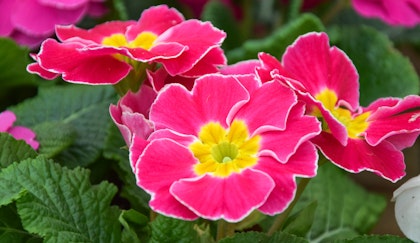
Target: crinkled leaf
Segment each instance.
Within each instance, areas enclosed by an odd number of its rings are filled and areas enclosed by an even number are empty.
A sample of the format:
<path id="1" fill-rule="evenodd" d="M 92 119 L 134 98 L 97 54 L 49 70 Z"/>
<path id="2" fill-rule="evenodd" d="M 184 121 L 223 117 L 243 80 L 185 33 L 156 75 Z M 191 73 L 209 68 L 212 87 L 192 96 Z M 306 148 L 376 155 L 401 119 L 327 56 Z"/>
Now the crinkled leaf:
<path id="1" fill-rule="evenodd" d="M 314 218 L 317 207 L 317 202 L 315 201 L 313 202 L 312 202 L 301 210 L 293 215 L 289 218 L 288 219 L 284 228 L 283 231 L 288 233 L 302 237 L 306 236 L 308 231 L 310 230 L 313 223 Z"/>
<path id="2" fill-rule="evenodd" d="M 118 162 L 115 167 L 115 170 L 118 174 L 120 179 L 123 183 L 121 191 L 121 196 L 126 199 L 130 202 L 132 208 L 135 209 L 144 214 L 148 213 L 150 209 L 148 203 L 151 197 L 146 192 L 139 187 L 137 185 L 135 176 L 129 162 L 129 154 L 122 136 L 117 127 L 113 125 L 109 131 L 104 151 L 104 157 L 108 159 L 116 160 Z"/>
<path id="3" fill-rule="evenodd" d="M 347 239 L 334 241 L 334 243 L 371 243 L 375 242 L 388 243 L 412 243 L 412 241 L 408 239 L 392 235 L 363 235 L 365 236 L 361 236 L 350 239 Z"/>
<path id="4" fill-rule="evenodd" d="M 347 177 L 345 172 L 331 163 L 327 163 L 319 168 L 317 176 L 312 179 L 303 193 L 294 210 L 298 211 L 312 201 L 317 201 L 317 207 L 313 223 L 311 228 L 307 235 L 309 242 L 331 242 L 332 240 L 349 238 L 368 233 L 377 222 L 386 205 L 386 200 L 381 196 L 365 190 Z"/>
<path id="5" fill-rule="evenodd" d="M 256 59 L 259 52 L 266 52 L 280 59 L 286 48 L 295 41 L 297 37 L 308 32 L 314 31 L 318 32 L 324 30 L 324 27 L 319 19 L 315 15 L 309 14 L 302 14 L 301 16 L 278 29 L 268 36 L 263 39 L 247 41 L 241 46 L 226 53 L 229 63 L 236 63 L 236 62 L 248 59 Z"/>
<path id="6" fill-rule="evenodd" d="M 248 232 L 244 233 L 238 233 L 231 237 L 225 238 L 220 241 L 220 243 L 253 243 L 257 242 L 262 243 L 275 243 L 279 242 L 296 243 L 306 243 L 307 241 L 303 238 L 298 237 L 284 232 L 277 232 L 271 236 L 269 236 L 265 233 L 257 232 Z"/>
<path id="7" fill-rule="evenodd" d="M 148 233 L 146 227 L 148 223 L 148 217 L 136 211 L 137 210 L 129 209 L 131 210 L 126 210 L 122 211 L 119 217 L 119 221 L 124 228 L 123 232 L 122 233 L 122 241 L 125 242 L 130 242 L 134 243 L 141 242 L 140 238 L 144 238 L 148 237 Z"/>
<path id="8" fill-rule="evenodd" d="M 410 94 L 419 94 L 419 79 L 413 66 L 407 57 L 403 56 L 399 51 L 394 48 L 392 43 L 387 36 L 370 27 L 346 27 L 330 29 L 331 41 L 346 53 L 353 62 L 357 69 L 360 76 L 360 101 L 362 105 L 367 105 L 377 98 L 390 96 L 395 97 L 403 97 Z"/>
<path id="9" fill-rule="evenodd" d="M 45 122 L 35 126 L 34 131 L 37 136 L 37 140 L 43 145 L 39 147 L 39 154 L 43 155 L 50 158 L 53 157 L 71 145 L 74 141 L 77 135 L 76 129 L 71 124 L 58 121 L 56 122 Z"/>
<path id="10" fill-rule="evenodd" d="M 16 200 L 17 209 L 22 221 L 23 228 L 30 232 L 42 236 L 46 242 L 120 242 L 120 225 L 118 221 L 119 209 L 110 206 L 110 202 L 117 190 L 112 184 L 105 182 L 92 186 L 89 180 L 89 171 L 81 168 L 71 170 L 43 157 L 39 157 L 35 159 L 28 159 L 19 163 L 15 163 L 0 172 L 0 199 L 25 192 Z M 6 187 L 2 185 L 16 185 L 13 187 Z"/>
<path id="11" fill-rule="evenodd" d="M 0 207 L 0 242 L 11 242 L 15 243 L 22 242 L 31 242 L 33 243 L 38 242 L 42 242 L 42 238 L 38 236 L 31 234 L 23 229 L 21 223 L 19 216 L 17 213 L 16 208 L 14 204 L 11 204 L 6 206 Z"/>
<path id="12" fill-rule="evenodd" d="M 112 87 L 102 86 L 72 85 L 40 88 L 39 93 L 36 97 L 24 101 L 11 109 L 19 118 L 18 122 L 28 127 L 35 128 L 44 129 L 50 125 L 55 124 L 61 127 L 66 127 L 67 131 L 63 131 L 54 138 L 54 135 L 44 141 L 47 147 L 53 142 L 55 146 L 47 148 L 46 154 L 53 154 L 67 146 L 70 141 L 65 138 L 65 134 L 70 134 L 75 139 L 70 146 L 63 150 L 54 157 L 55 161 L 65 163 L 67 167 L 84 166 L 89 165 L 97 159 L 104 145 L 108 129 L 111 123 L 111 121 L 108 111 L 109 104 L 114 101 L 115 93 Z M 40 142 L 40 146 L 45 145 Z"/>
<path id="13" fill-rule="evenodd" d="M 3 90 L 7 87 L 23 85 L 35 85 L 35 75 L 29 74 L 26 70 L 26 66 L 31 62 L 29 55 L 29 49 L 18 46 L 13 40 L 6 38 L 0 38 L 0 51 L 1 55 L 0 64 L 0 90 Z"/>
<path id="14" fill-rule="evenodd" d="M 236 47 L 243 42 L 243 32 L 239 29 L 238 22 L 235 18 L 231 9 L 225 4 L 220 1 L 216 0 L 212 0 L 207 3 L 204 8 L 201 18 L 204 21 L 210 21 L 213 25 L 227 33 L 227 37 L 223 42 L 222 46 L 224 50 L 228 50 L 232 49 Z"/>
<path id="15" fill-rule="evenodd" d="M 194 229 L 195 221 L 185 221 L 167 217 L 160 215 L 151 223 L 151 236 L 150 243 L 169 243 L 176 242 L 181 243 L 186 242 L 184 243 L 196 242 L 199 238 L 198 232 Z"/>
<path id="16" fill-rule="evenodd" d="M 29 158 L 33 158 L 37 156 L 37 154 L 25 141 L 21 140 L 17 140 L 7 133 L 0 133 L 0 170 L 8 166 L 14 162 L 17 162 Z"/>

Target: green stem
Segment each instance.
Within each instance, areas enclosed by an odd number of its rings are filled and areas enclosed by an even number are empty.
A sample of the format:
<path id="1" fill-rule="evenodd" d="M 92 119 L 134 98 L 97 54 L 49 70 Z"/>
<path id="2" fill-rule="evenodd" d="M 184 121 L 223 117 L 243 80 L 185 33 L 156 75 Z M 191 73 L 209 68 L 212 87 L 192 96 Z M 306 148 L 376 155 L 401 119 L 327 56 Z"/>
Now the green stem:
<path id="1" fill-rule="evenodd" d="M 227 222 L 228 221 L 223 220 L 219 220 L 217 226 L 217 233 L 216 240 L 217 242 L 226 237 L 235 235 L 234 234 L 235 226 L 235 224 Z"/>
<path id="2" fill-rule="evenodd" d="M 349 0 L 338 0 L 334 6 L 330 8 L 330 9 L 322 18 L 322 22 L 325 24 L 329 23 L 335 16 L 339 13 L 349 4 L 348 1 Z"/>
<path id="3" fill-rule="evenodd" d="M 309 182 L 311 178 L 302 178 L 299 183 L 296 192 L 294 200 L 291 203 L 285 211 L 277 216 L 274 222 L 268 232 L 268 236 L 273 234 L 277 231 L 282 228 L 286 220 L 296 204 Z"/>

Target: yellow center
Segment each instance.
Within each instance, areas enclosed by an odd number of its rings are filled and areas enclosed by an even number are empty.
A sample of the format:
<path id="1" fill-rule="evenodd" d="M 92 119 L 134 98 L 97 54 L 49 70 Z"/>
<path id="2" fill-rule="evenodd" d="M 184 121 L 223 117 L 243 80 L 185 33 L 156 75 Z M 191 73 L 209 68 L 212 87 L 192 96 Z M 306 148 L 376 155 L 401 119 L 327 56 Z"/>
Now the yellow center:
<path id="1" fill-rule="evenodd" d="M 198 135 L 199 140 L 191 144 L 189 148 L 199 161 L 200 162 L 195 165 L 194 170 L 197 175 L 202 175 L 206 173 L 219 177 L 226 177 L 233 173 L 239 173 L 244 169 L 252 166 L 257 163 L 257 153 L 259 150 L 261 137 L 257 135 L 249 138 L 249 132 L 246 125 L 243 121 L 234 120 L 229 129 L 227 130 L 222 127 L 219 123 L 212 122 L 208 123 L 202 127 Z"/>
<path id="2" fill-rule="evenodd" d="M 347 133 L 350 138 L 357 138 L 368 128 L 369 124 L 366 120 L 367 120 L 371 112 L 366 112 L 356 116 L 352 116 L 351 112 L 345 108 L 337 107 L 336 106 L 338 99 L 337 95 L 332 90 L 326 89 L 314 97 L 323 104 L 326 109 L 330 111 L 333 116 L 338 120 L 346 127 Z M 315 116 L 320 116 L 318 109 L 313 112 Z M 328 127 L 323 129 L 328 131 Z"/>
<path id="3" fill-rule="evenodd" d="M 126 37 L 122 34 L 114 34 L 108 37 L 106 37 L 102 40 L 102 44 L 106 46 L 122 47 L 137 48 L 141 48 L 146 50 L 150 50 L 153 46 L 156 39 L 157 39 L 157 35 L 153 33 L 145 31 L 145 32 L 140 33 L 135 39 L 129 42 L 127 41 Z"/>

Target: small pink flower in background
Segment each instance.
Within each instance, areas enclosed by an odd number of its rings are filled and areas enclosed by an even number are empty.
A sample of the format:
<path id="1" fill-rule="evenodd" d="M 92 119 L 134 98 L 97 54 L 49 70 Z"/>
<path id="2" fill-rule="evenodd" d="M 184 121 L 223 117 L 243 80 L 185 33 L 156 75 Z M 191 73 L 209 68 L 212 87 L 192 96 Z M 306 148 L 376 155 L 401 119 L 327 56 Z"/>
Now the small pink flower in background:
<path id="1" fill-rule="evenodd" d="M 56 24 L 74 24 L 80 21 L 85 15 L 89 15 L 97 17 L 105 13 L 106 9 L 104 4 L 104 0 L 62 0 L 58 1 L 50 0 L 0 0 L 0 36 L 13 38 L 18 43 L 33 48 L 38 47 L 41 42 L 54 34 L 54 29 Z"/>
<path id="2" fill-rule="evenodd" d="M 151 107 L 150 120 L 156 130 L 150 134 L 145 148 L 143 139 L 137 139 L 138 135 L 134 131 L 130 152 L 139 156 L 137 161 L 131 161 L 139 185 L 153 196 L 150 203 L 152 209 L 165 215 L 190 220 L 201 217 L 213 220 L 222 219 L 233 222 L 239 221 L 256 209 L 266 214 L 272 215 L 282 212 L 289 204 L 294 197 L 296 187 L 295 176 L 313 177 L 316 173 L 318 159 L 315 147 L 308 140 L 320 133 L 320 125 L 316 118 L 304 114 L 304 105 L 298 101 L 293 91 L 276 81 L 261 84 L 254 75 L 232 75 L 210 74 L 197 79 L 191 91 L 179 84 L 167 84 L 159 93 Z M 136 155 L 129 158 L 135 159 Z"/>
<path id="3" fill-rule="evenodd" d="M 16 120 L 16 117 L 14 113 L 10 111 L 4 111 L 0 113 L 0 133 L 8 133 L 16 139 L 19 140 L 23 140 L 35 150 L 37 150 L 39 146 L 39 144 L 35 139 L 36 135 L 31 129 L 21 126 L 13 126 L 13 124 Z"/>
<path id="4" fill-rule="evenodd" d="M 350 59 L 340 50 L 335 47 L 329 47 L 328 36 L 324 33 L 310 33 L 300 37 L 286 50 L 281 63 L 268 54 L 260 53 L 261 67 L 257 67 L 257 72 L 262 80 L 270 80 L 275 76 L 298 92 L 300 100 L 306 102 L 308 113 L 318 117 L 323 123 L 323 132 L 312 140 L 328 159 L 338 166 L 348 171 L 355 173 L 365 170 L 374 172 L 387 179 L 395 182 L 405 175 L 405 167 L 403 155 L 401 150 L 413 144 L 420 132 L 420 96 L 409 96 L 403 99 L 389 98 L 377 100 L 366 108 L 358 106 L 359 91 L 358 74 Z"/>
<path id="5" fill-rule="evenodd" d="M 47 79 L 61 74 L 63 79 L 69 82 L 95 85 L 100 84 L 116 84 L 128 75 L 132 70 L 136 75 L 136 68 L 142 65 L 152 65 L 156 63 L 161 63 L 171 76 L 179 75 L 193 77 L 208 73 L 217 71 L 217 66 L 226 64 L 226 59 L 220 46 L 226 35 L 223 31 L 218 30 L 209 23 L 196 20 L 184 20 L 183 16 L 175 9 L 162 5 L 152 7 L 144 11 L 138 21 L 115 21 L 103 23 L 89 30 L 80 29 L 74 26 L 57 26 L 56 35 L 62 42 L 58 42 L 53 39 L 49 39 L 42 43 L 40 52 L 34 58 L 36 63 L 30 64 L 27 68 L 29 72 L 36 73 Z"/>
<path id="6" fill-rule="evenodd" d="M 360 15 L 371 18 L 378 18 L 390 25 L 397 25 L 409 27 L 412 27 L 420 23 L 420 1 L 416 0 L 356 0 L 352 0 L 353 7 Z"/>

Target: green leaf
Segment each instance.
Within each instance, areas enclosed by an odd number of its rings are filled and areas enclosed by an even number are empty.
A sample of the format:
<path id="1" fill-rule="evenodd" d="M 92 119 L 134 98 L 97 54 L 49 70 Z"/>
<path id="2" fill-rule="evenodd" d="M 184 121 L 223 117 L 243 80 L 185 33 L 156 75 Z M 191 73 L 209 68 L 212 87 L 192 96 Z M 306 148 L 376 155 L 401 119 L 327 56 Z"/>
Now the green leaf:
<path id="1" fill-rule="evenodd" d="M 381 214 L 386 206 L 386 202 L 384 198 L 371 192 L 368 192 L 348 178 L 346 173 L 331 163 L 326 163 L 319 168 L 317 176 L 311 180 L 302 195 L 295 208 L 294 212 L 297 212 L 308 205 L 309 202 L 317 201 L 317 208 L 312 226 L 307 235 L 309 242 L 329 242 L 333 240 L 340 239 L 351 238 L 363 234 L 368 233 L 377 222 Z"/>
<path id="2" fill-rule="evenodd" d="M 412 243 L 412 241 L 408 239 L 392 235 L 363 235 L 365 236 L 361 236 L 350 239 L 347 239 L 334 241 L 334 243 L 370 243 L 374 242 L 389 243 Z"/>
<path id="3" fill-rule="evenodd" d="M 39 141 L 42 145 L 39 149 L 39 153 L 49 158 L 51 158 L 58 154 L 70 146 L 74 141 L 77 136 L 77 132 L 75 128 L 71 124 L 58 121 L 51 122 L 45 122 L 35 126 L 34 131 L 36 134 L 37 141 Z"/>
<path id="4" fill-rule="evenodd" d="M 185 243 L 196 242 L 200 239 L 198 233 L 194 228 L 195 222 L 193 221 L 185 221 L 167 217 L 160 215 L 151 223 L 151 236 L 150 243 L 166 243 L 164 242 L 171 243 L 176 242 L 180 243 L 185 242 Z"/>
<path id="5" fill-rule="evenodd" d="M 23 85 L 35 85 L 35 75 L 30 74 L 26 71 L 26 67 L 30 62 L 29 53 L 29 49 L 18 46 L 13 40 L 6 38 L 0 38 L 0 52 L 2 56 L 0 60 L 0 88 L 3 89 L 7 87 Z"/>
<path id="6" fill-rule="evenodd" d="M 306 236 L 308 231 L 310 230 L 313 223 L 314 218 L 317 207 L 317 202 L 315 201 L 313 202 L 312 202 L 301 210 L 290 217 L 286 222 L 286 224 L 283 230 L 283 231 L 297 236 L 304 237 Z"/>
<path id="7" fill-rule="evenodd" d="M 33 235 L 23 229 L 21 223 L 19 216 L 17 213 L 15 205 L 11 204 L 11 205 L 0 207 L 0 242 L 15 242 L 13 243 L 22 242 L 42 242 L 42 240 L 39 236 Z"/>
<path id="8" fill-rule="evenodd" d="M 115 160 L 118 162 L 114 168 L 118 175 L 118 176 L 122 181 L 121 196 L 129 201 L 132 208 L 144 214 L 148 214 L 150 210 L 148 203 L 149 203 L 150 197 L 148 193 L 147 193 L 138 186 L 137 185 L 135 176 L 129 162 L 129 154 L 122 136 L 117 127 L 114 124 L 109 130 L 108 136 L 106 142 L 104 152 L 104 157 L 108 159 Z"/>
<path id="9" fill-rule="evenodd" d="M 238 44 L 243 42 L 243 35 L 239 28 L 238 23 L 234 16 L 232 11 L 227 5 L 222 3 L 218 0 L 212 0 L 207 3 L 204 8 L 201 18 L 204 21 L 209 21 L 216 27 L 226 32 L 227 36 L 222 45 L 224 50 L 229 50 L 234 48 L 238 46 Z"/>
<path id="10" fill-rule="evenodd" d="M 119 217 L 119 221 L 124 228 L 123 232 L 122 233 L 122 241 L 125 242 L 129 242 L 136 243 L 141 242 L 140 238 L 143 237 L 144 239 L 146 234 L 147 236 L 148 234 L 146 227 L 148 223 L 148 217 L 136 211 L 137 210 L 129 209 L 131 210 L 126 210 L 122 211 Z"/>
<path id="11" fill-rule="evenodd" d="M 243 60 L 252 59 L 256 59 L 259 52 L 266 52 L 280 59 L 286 48 L 295 41 L 297 37 L 308 32 L 314 31 L 318 32 L 324 30 L 324 27 L 319 19 L 315 15 L 309 14 L 303 14 L 296 19 L 276 30 L 270 35 L 263 39 L 247 41 L 241 46 L 226 53 L 229 63 L 235 63 Z"/>
<path id="12" fill-rule="evenodd" d="M 220 241 L 220 243 L 253 243 L 257 242 L 262 243 L 276 243 L 280 242 L 295 243 L 306 243 L 307 241 L 303 238 L 298 237 L 284 232 L 277 232 L 271 236 L 268 236 L 267 234 L 259 232 L 248 232 L 244 233 L 238 233 L 231 237 L 225 238 Z"/>
<path id="13" fill-rule="evenodd" d="M 0 200 L 23 191 L 26 192 L 16 199 L 17 209 L 22 221 L 23 226 L 28 232 L 42 236 L 46 242 L 119 242 L 121 238 L 120 225 L 118 221 L 119 209 L 110 206 L 110 202 L 117 190 L 112 184 L 105 182 L 92 186 L 89 181 L 89 171 L 81 168 L 71 170 L 42 157 L 35 159 L 28 159 L 19 163 L 15 163 L 3 170 L 0 174 Z M 2 185 L 16 185 L 13 187 L 6 187 Z"/>
<path id="14" fill-rule="evenodd" d="M 0 133 L 0 170 L 8 166 L 14 162 L 17 162 L 29 158 L 33 158 L 37 156 L 37 154 L 25 141 L 21 140 L 17 140 L 7 133 Z"/>
<path id="15" fill-rule="evenodd" d="M 328 33 L 332 36 L 331 41 L 346 53 L 353 62 L 357 69 L 360 76 L 360 103 L 365 106 L 381 97 L 403 97 L 410 94 L 419 94 L 419 79 L 413 66 L 410 62 L 408 58 L 404 56 L 394 48 L 392 43 L 387 36 L 370 27 L 354 27 L 332 28 Z"/>
<path id="16" fill-rule="evenodd" d="M 27 100 L 16 106 L 10 109 L 19 117 L 18 123 L 25 125 L 41 132 L 40 151 L 49 156 L 55 155 L 54 160 L 60 162 L 64 162 L 67 167 L 86 166 L 92 163 L 99 157 L 101 150 L 104 146 L 107 132 L 111 124 L 111 120 L 108 112 L 109 104 L 113 102 L 115 98 L 115 93 L 112 87 L 104 86 L 70 85 L 40 88 L 39 93 L 36 97 Z M 47 134 L 49 128 L 56 132 L 61 129 L 66 129 L 55 134 Z M 50 128 L 55 125 L 58 127 Z M 65 135 L 69 135 L 68 139 Z"/>

